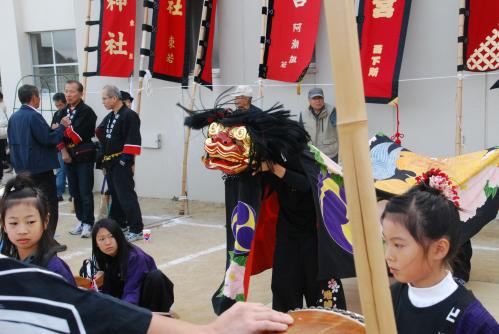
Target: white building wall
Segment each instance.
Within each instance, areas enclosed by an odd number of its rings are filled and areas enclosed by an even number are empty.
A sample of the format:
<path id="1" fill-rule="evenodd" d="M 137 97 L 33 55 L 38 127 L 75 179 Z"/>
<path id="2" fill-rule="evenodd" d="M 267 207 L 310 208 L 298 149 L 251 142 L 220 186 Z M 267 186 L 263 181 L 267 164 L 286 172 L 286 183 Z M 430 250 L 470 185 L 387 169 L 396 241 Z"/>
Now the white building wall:
<path id="1" fill-rule="evenodd" d="M 434 156 L 454 156 L 457 31 L 458 9 L 457 1 L 413 0 L 399 87 L 401 132 L 406 135 L 402 142 L 407 148 L 422 154 Z M 162 144 L 160 149 L 144 148 L 142 155 L 138 158 L 135 178 L 139 195 L 167 198 L 179 195 L 181 186 L 184 128 L 182 111 L 176 105 L 177 101 L 188 106 L 190 91 L 180 89 L 178 84 L 152 79 L 150 94 L 143 94 L 141 114 L 143 137 L 161 134 Z M 19 39 L 29 31 L 34 31 L 76 28 L 76 32 L 80 69 L 83 70 L 83 40 L 85 28 L 86 1 L 52 0 L 43 2 L 35 0 L 0 0 L 0 31 L 7 33 L 9 45 L 18 44 L 17 49 L 7 54 L 3 49 L 0 56 L 0 68 L 7 100 L 13 96 L 15 82 L 21 74 L 29 73 L 31 68 L 18 59 L 31 59 L 28 44 Z M 229 85 L 250 84 L 258 93 L 257 80 L 260 50 L 259 41 L 261 31 L 260 0 L 218 0 L 218 24 L 220 52 L 220 72 L 214 79 L 215 86 L 214 93 L 202 87 L 196 98 L 197 106 L 211 106 L 215 97 Z M 499 91 L 490 91 L 489 87 L 499 78 L 499 73 L 465 77 L 463 100 L 463 131 L 465 138 L 464 152 L 469 152 L 499 144 Z M 323 12 L 321 17 L 316 45 L 316 67 L 304 78 L 301 95 L 297 95 L 296 86 L 269 80 L 264 81 L 263 105 L 267 107 L 278 101 L 282 102 L 295 113 L 307 106 L 307 90 L 314 84 L 324 87 L 327 102 L 335 105 L 334 84 L 332 77 L 327 36 Z M 223 186 L 219 172 L 208 171 L 201 165 L 203 134 L 195 130 L 190 138 L 188 192 L 191 199 L 223 201 Z M 368 104 L 369 133 L 383 132 L 391 136 L 395 131 L 395 116 L 391 106 Z M 106 112 L 101 105 L 100 88 L 105 84 L 114 84 L 127 91 L 129 85 L 128 79 L 93 77 L 88 79 L 87 103 L 92 106 L 101 120 Z M 29 22 L 32 13 L 40 13 L 42 7 L 56 9 Z M 98 19 L 99 1 L 92 1 L 93 9 L 92 19 Z M 142 21 L 141 1 L 137 1 L 137 27 Z M 137 31 L 136 65 L 137 69 L 141 32 Z M 93 27 L 90 45 L 96 45 L 97 29 Z M 91 54 L 88 71 L 95 70 L 95 57 Z M 100 186 L 100 172 L 96 172 L 96 189 Z M 137 89 L 138 81 L 135 77 L 133 87 Z M 11 30 L 17 24 L 18 34 Z M 260 106 L 261 100 L 254 103 Z"/>

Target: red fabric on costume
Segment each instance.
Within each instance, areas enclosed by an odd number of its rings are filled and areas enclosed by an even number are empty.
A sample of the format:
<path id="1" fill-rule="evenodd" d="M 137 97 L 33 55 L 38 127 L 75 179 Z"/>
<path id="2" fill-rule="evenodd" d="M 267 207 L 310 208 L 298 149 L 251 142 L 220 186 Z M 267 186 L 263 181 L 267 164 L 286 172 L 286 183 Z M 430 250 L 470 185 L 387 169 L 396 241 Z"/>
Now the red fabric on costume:
<path id="1" fill-rule="evenodd" d="M 250 280 L 250 276 L 258 274 L 268 269 L 272 268 L 275 245 L 276 232 L 276 228 L 279 211 L 279 202 L 277 192 L 274 191 L 269 194 L 269 190 L 267 187 L 264 192 L 265 195 L 262 201 L 259 213 L 254 237 L 252 243 L 251 250 L 248 257 L 245 273 L 244 282 L 244 293 L 247 300 Z"/>

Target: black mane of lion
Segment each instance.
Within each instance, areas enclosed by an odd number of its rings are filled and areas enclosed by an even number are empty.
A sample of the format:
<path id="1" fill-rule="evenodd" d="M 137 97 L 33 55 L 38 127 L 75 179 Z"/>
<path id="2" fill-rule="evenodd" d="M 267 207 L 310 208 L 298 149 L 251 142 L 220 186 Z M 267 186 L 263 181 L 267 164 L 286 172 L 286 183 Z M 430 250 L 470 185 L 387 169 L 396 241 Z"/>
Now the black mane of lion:
<path id="1" fill-rule="evenodd" d="M 283 104 L 276 104 L 267 110 L 254 112 L 243 111 L 239 109 L 233 112 L 220 106 L 212 109 L 193 111 L 190 116 L 185 119 L 185 125 L 194 129 L 201 129 L 208 126 L 215 121 L 227 127 L 238 126 L 245 126 L 251 138 L 252 144 L 249 160 L 259 166 L 262 161 L 270 161 L 280 163 L 284 160 L 297 154 L 306 148 L 310 139 L 309 135 L 300 123 L 290 118 L 290 111 L 283 108 Z M 178 105 L 186 111 L 188 110 L 180 105 Z"/>

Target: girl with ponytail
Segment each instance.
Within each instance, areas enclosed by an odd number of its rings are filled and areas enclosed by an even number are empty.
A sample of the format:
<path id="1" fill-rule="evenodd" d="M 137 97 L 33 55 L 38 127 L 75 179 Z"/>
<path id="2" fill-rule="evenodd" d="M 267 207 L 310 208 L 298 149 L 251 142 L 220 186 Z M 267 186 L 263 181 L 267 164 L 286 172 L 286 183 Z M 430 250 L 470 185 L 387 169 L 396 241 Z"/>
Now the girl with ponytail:
<path id="1" fill-rule="evenodd" d="M 74 278 L 67 264 L 55 254 L 57 248 L 56 243 L 52 236 L 47 232 L 47 227 L 50 215 L 48 201 L 45 195 L 37 188 L 35 188 L 33 182 L 27 174 L 19 174 L 14 178 L 9 180 L 5 186 L 4 193 L 0 201 L 1 243 L 2 241 L 1 253 L 19 260 L 26 263 L 42 267 L 59 274 L 65 278 L 71 284 L 76 285 Z"/>

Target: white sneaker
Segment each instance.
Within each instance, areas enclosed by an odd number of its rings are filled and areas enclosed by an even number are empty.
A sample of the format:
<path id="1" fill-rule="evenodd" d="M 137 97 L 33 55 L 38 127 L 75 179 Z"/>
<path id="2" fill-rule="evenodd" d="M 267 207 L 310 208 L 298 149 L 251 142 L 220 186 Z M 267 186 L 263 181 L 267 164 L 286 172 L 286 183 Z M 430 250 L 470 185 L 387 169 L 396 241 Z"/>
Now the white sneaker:
<path id="1" fill-rule="evenodd" d="M 83 225 L 81 233 L 81 238 L 89 238 L 91 236 L 92 230 L 92 226 L 88 224 L 81 224 Z"/>
<path id="2" fill-rule="evenodd" d="M 83 225 L 82 223 L 78 223 L 75 227 L 74 229 L 69 232 L 72 235 L 81 235 L 83 229 Z"/>
<path id="3" fill-rule="evenodd" d="M 132 242 L 143 239 L 143 232 L 137 233 L 129 232 L 126 234 L 126 238 L 128 242 Z"/>

